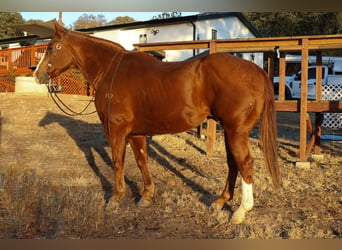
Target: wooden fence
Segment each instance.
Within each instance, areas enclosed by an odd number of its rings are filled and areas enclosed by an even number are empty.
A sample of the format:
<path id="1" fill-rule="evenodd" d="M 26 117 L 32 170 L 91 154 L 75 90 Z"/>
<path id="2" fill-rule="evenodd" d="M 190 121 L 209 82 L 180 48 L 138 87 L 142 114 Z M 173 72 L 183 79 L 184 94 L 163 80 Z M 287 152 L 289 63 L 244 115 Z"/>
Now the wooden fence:
<path id="1" fill-rule="evenodd" d="M 273 81 L 274 71 L 274 53 L 280 53 L 279 64 L 279 100 L 276 101 L 276 111 L 283 111 L 300 112 L 300 136 L 299 163 L 306 162 L 314 144 L 316 153 L 320 153 L 320 126 L 322 122 L 321 112 L 332 112 L 342 113 L 342 101 L 322 101 L 322 71 L 318 69 L 322 67 L 322 50 L 338 49 L 342 49 L 342 35 L 325 35 L 323 36 L 308 36 L 288 37 L 266 38 L 233 39 L 223 40 L 216 40 L 177 42 L 142 44 L 134 44 L 135 48 L 140 51 L 180 50 L 185 49 L 208 49 L 210 53 L 221 52 L 262 52 L 266 53 L 268 60 L 268 72 L 269 76 Z M 301 100 L 285 100 L 285 71 L 286 67 L 285 54 L 294 51 L 300 51 L 302 56 L 301 69 L 302 73 L 301 96 Z M 316 91 L 316 100 L 307 101 L 308 83 L 308 61 L 309 51 L 316 51 L 317 60 Z M 212 156 L 216 134 L 216 121 L 209 119 L 207 123 L 207 154 Z M 316 122 L 314 130 L 308 117 L 308 112 L 316 112 Z M 308 145 L 307 143 L 307 132 L 309 132 L 311 137 Z"/>
<path id="2" fill-rule="evenodd" d="M 24 69 L 28 67 L 29 66 L 37 65 L 40 59 L 43 55 L 46 49 L 47 45 L 36 45 L 38 46 L 20 47 L 21 48 L 8 49 L 0 50 L 0 71 L 9 70 Z"/>
<path id="3" fill-rule="evenodd" d="M 23 75 L 28 76 L 32 76 L 33 71 L 30 69 L 28 67 L 37 65 L 44 54 L 44 53 L 48 45 L 38 45 L 34 46 L 30 46 L 18 48 L 0 50 L 0 92 L 15 92 L 15 77 Z M 84 77 L 78 69 L 72 69 L 67 71 L 60 76 L 54 79 L 52 82 L 58 86 L 62 86 L 63 92 L 65 94 L 87 95 L 91 95 L 93 91 L 87 83 Z"/>

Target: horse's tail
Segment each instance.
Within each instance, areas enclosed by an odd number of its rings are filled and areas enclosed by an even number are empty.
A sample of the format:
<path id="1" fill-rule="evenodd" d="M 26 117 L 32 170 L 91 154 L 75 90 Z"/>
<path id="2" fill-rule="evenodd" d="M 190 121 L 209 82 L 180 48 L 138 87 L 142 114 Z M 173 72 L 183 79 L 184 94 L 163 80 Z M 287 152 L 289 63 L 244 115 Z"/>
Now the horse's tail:
<path id="1" fill-rule="evenodd" d="M 267 76 L 267 78 L 264 86 L 265 100 L 264 109 L 262 114 L 260 126 L 261 149 L 262 149 L 266 166 L 271 176 L 273 183 L 276 188 L 280 188 L 280 171 L 279 167 L 277 149 L 278 151 L 277 140 L 277 133 L 275 105 L 273 86 L 271 82 Z"/>

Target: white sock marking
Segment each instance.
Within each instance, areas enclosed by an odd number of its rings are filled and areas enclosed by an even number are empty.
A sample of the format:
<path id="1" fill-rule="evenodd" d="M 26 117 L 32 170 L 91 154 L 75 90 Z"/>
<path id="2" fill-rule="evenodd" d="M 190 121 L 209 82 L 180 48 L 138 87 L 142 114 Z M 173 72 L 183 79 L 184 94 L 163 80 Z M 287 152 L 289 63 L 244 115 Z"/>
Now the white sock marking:
<path id="1" fill-rule="evenodd" d="M 252 209 L 253 205 L 254 205 L 253 192 L 252 184 L 247 184 L 242 178 L 242 196 L 241 203 L 239 207 L 234 213 L 232 219 L 232 223 L 235 224 L 239 224 L 243 222 L 245 218 L 245 214 Z"/>
<path id="2" fill-rule="evenodd" d="M 251 210 L 254 204 L 253 195 L 253 189 L 252 184 L 247 184 L 243 179 L 242 181 L 242 199 L 240 207 L 242 207 L 247 211 Z"/>

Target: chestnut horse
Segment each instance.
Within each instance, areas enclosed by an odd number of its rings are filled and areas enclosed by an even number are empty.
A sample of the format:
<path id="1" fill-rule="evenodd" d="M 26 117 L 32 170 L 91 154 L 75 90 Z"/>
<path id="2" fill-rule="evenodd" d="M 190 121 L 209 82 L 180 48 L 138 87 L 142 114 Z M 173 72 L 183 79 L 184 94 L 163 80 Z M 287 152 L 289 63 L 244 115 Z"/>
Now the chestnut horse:
<path id="1" fill-rule="evenodd" d="M 227 159 L 229 170 L 227 181 L 221 195 L 211 205 L 217 209 L 221 209 L 227 201 L 233 198 L 234 188 L 238 172 L 242 177 L 242 203 L 232 216 L 232 222 L 238 224 L 244 220 L 246 212 L 253 208 L 252 172 L 252 160 L 248 146 L 248 139 L 250 132 L 260 118 L 261 144 L 266 164 L 275 186 L 279 188 L 280 178 L 277 156 L 275 107 L 273 87 L 266 73 L 256 64 L 225 53 L 217 53 L 201 58 L 178 62 L 161 62 L 147 53 L 127 51 L 119 44 L 66 29 L 55 23 L 55 34 L 34 73 L 37 82 L 44 83 L 60 74 L 72 66 L 77 67 L 95 88 L 95 105 L 112 151 L 112 165 L 114 170 L 115 188 L 109 203 L 117 206 L 124 194 L 125 187 L 123 166 L 127 140 L 133 150 L 144 181 L 144 190 L 138 205 L 151 205 L 154 187 L 147 165 L 148 161 L 146 139 L 146 134 L 163 134 L 183 132 L 201 124 L 206 118 L 210 117 L 220 122 L 224 130 Z"/>

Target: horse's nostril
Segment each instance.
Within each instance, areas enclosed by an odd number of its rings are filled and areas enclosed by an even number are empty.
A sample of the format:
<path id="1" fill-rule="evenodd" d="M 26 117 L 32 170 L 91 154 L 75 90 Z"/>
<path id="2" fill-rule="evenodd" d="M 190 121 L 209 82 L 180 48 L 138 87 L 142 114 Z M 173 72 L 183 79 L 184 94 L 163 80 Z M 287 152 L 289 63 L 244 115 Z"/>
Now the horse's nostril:
<path id="1" fill-rule="evenodd" d="M 36 70 L 33 74 L 35 81 L 39 84 L 45 84 L 47 81 L 47 72 L 40 73 L 37 71 Z"/>

